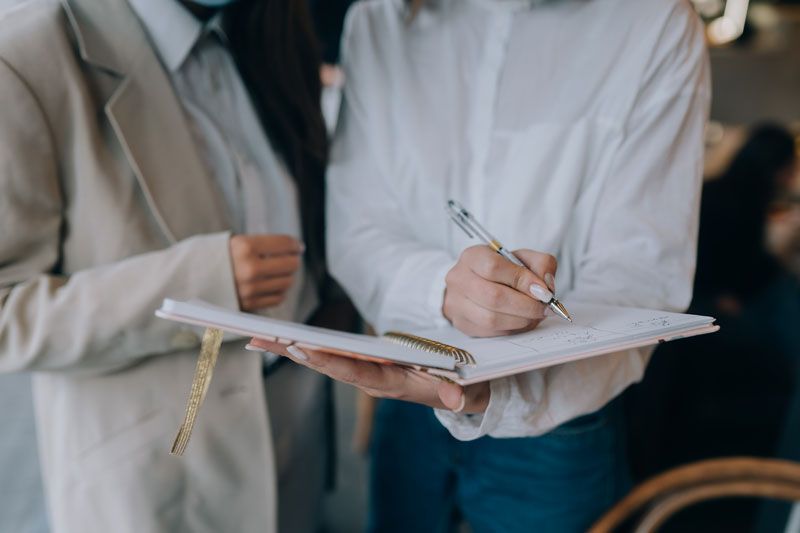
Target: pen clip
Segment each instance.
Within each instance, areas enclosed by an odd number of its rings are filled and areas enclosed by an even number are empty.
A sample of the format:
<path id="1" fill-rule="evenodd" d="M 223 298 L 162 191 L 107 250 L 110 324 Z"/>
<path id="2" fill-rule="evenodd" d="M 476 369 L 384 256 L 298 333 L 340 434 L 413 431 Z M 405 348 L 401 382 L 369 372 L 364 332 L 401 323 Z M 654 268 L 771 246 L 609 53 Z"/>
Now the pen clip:
<path id="1" fill-rule="evenodd" d="M 455 215 L 451 213 L 450 216 L 459 227 L 466 233 L 469 238 L 474 238 L 474 235 L 470 232 L 463 219 L 459 215 Z"/>
<path id="2" fill-rule="evenodd" d="M 465 214 L 465 210 L 456 202 L 452 200 L 449 200 L 447 206 L 447 211 L 449 215 L 458 226 L 466 233 L 469 238 L 474 238 L 473 232 L 470 229 L 469 223 Z"/>

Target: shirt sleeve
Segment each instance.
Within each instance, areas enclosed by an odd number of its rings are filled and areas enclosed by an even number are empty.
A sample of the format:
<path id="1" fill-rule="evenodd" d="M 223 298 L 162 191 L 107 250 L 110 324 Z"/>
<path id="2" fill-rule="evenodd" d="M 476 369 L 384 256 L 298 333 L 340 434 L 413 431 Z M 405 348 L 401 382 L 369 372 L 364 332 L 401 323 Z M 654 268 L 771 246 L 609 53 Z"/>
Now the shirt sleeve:
<path id="1" fill-rule="evenodd" d="M 381 63 L 368 56 L 372 53 L 367 32 L 359 30 L 357 20 L 361 19 L 363 4 L 356 4 L 347 16 L 342 46 L 343 69 L 346 77 L 341 108 L 327 176 L 327 234 L 329 267 L 333 275 L 346 290 L 363 316 L 368 317 L 377 331 L 402 328 L 404 324 L 442 326 L 448 324 L 441 311 L 446 274 L 455 263 L 446 251 L 426 243 L 410 233 L 407 221 L 412 214 L 403 212 L 391 186 L 383 154 L 375 142 L 375 118 L 366 102 L 374 91 L 381 91 L 381 73 L 372 71 Z"/>
<path id="2" fill-rule="evenodd" d="M 568 300 L 682 311 L 689 306 L 694 271 L 702 174 L 703 136 L 708 113 L 710 86 L 708 62 L 700 25 L 693 13 L 681 13 L 659 42 L 660 55 L 646 68 L 612 167 L 604 181 L 595 206 L 588 239 L 579 258 L 571 290 L 559 294 Z M 437 409 L 437 417 L 457 439 L 470 440 L 487 434 L 496 437 L 538 436 L 575 417 L 596 411 L 634 382 L 642 378 L 652 347 L 609 354 L 493 381 L 488 409 L 482 416 L 467 416 Z"/>

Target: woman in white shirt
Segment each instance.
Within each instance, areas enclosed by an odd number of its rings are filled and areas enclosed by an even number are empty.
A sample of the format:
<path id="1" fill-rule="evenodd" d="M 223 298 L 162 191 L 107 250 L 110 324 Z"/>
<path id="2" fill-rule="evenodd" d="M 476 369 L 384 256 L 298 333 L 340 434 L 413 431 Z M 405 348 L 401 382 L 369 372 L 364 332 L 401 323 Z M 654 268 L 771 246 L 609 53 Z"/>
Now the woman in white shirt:
<path id="1" fill-rule="evenodd" d="M 544 309 L 529 291 L 550 288 L 562 299 L 683 311 L 690 301 L 695 257 L 703 130 L 708 108 L 709 81 L 702 26 L 686 1 L 607 1 L 441 0 L 428 2 L 391 0 L 359 3 L 348 16 L 342 50 L 347 83 L 328 176 L 328 254 L 331 271 L 377 331 L 451 323 L 469 334 L 487 336 L 536 327 Z M 623 457 L 616 405 L 604 406 L 644 373 L 650 350 L 631 350 L 461 389 L 410 378 L 402 371 L 289 348 L 292 358 L 376 395 L 434 405 L 441 429 L 428 408 L 382 401 L 374 447 L 372 529 L 446 531 L 455 507 L 476 531 L 503 530 L 571 531 L 585 529 L 624 489 Z M 485 247 L 476 247 L 443 212 L 450 198 L 460 201 L 525 261 L 536 274 L 514 267 Z M 490 439 L 486 437 L 538 437 L 519 439 Z"/>

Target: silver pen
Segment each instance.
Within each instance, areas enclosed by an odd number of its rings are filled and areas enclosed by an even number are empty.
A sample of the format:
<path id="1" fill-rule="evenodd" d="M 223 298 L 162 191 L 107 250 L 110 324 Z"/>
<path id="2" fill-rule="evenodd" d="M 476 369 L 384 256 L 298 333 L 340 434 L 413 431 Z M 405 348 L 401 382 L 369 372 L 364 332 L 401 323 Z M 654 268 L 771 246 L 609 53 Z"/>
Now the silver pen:
<path id="1" fill-rule="evenodd" d="M 516 265 L 527 268 L 514 254 L 505 248 L 460 204 L 453 200 L 449 200 L 447 206 L 448 213 L 457 225 L 471 238 L 478 237 L 499 254 Z M 573 322 L 565 307 L 553 295 L 550 300 L 544 303 L 557 314 L 567 320 Z"/>

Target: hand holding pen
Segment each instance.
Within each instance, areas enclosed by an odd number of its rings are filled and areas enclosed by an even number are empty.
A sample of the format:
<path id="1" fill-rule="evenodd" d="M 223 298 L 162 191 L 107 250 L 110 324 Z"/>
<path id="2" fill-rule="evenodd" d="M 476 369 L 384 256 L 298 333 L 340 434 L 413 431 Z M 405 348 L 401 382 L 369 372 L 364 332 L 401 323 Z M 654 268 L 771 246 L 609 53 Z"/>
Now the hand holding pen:
<path id="1" fill-rule="evenodd" d="M 476 219 L 458 203 L 451 200 L 448 204 L 448 212 L 457 224 L 471 237 L 479 237 L 487 246 L 473 246 L 464 251 L 457 264 L 447 274 L 443 313 L 458 329 L 472 336 L 493 336 L 504 335 L 533 329 L 546 315 L 545 309 L 566 319 L 571 320 L 565 308 L 553 295 L 557 260 L 551 255 L 530 250 L 508 251 L 478 223 Z"/>

